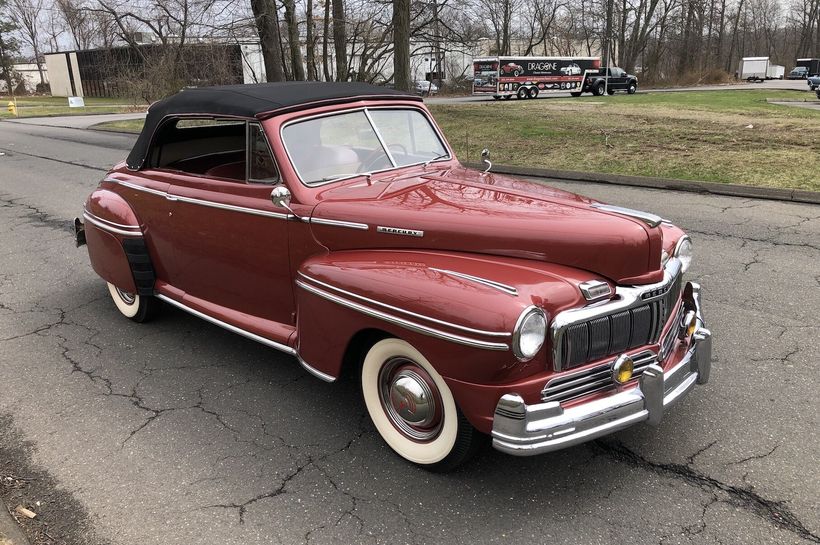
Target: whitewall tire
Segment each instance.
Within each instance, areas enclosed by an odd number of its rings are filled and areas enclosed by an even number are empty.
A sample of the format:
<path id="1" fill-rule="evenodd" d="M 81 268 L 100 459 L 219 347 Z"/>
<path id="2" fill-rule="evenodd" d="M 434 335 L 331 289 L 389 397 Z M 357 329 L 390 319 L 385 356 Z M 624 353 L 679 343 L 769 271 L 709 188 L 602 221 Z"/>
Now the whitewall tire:
<path id="1" fill-rule="evenodd" d="M 389 337 L 374 344 L 364 358 L 361 371 L 361 388 L 366 407 L 375 427 L 388 446 L 405 459 L 428 469 L 437 470 L 449 470 L 467 460 L 474 452 L 478 434 L 460 412 L 447 384 L 425 357 L 406 341 Z"/>
<path id="2" fill-rule="evenodd" d="M 142 296 L 122 290 L 110 283 L 107 283 L 108 289 L 112 299 L 122 315 L 134 321 L 141 322 L 147 321 L 155 315 L 159 302 L 154 297 L 146 296 Z"/>

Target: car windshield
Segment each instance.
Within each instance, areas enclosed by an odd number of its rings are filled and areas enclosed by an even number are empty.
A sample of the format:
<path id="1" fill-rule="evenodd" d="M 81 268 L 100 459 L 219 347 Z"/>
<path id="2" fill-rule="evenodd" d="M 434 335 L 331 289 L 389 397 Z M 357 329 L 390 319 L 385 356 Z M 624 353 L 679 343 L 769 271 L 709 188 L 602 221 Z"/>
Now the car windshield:
<path id="1" fill-rule="evenodd" d="M 283 142 L 293 165 L 301 179 L 307 186 L 347 177 L 448 158 L 449 152 L 425 115 L 419 110 L 407 108 L 387 109 L 378 108 L 352 111 L 300 121 L 286 125 L 282 132 Z"/>

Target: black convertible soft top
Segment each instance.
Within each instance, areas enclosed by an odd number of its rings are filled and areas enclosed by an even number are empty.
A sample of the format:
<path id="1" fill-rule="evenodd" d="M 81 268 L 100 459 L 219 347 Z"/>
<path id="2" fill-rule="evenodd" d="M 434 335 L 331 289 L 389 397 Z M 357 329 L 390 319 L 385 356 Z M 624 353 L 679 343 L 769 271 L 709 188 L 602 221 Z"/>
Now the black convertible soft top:
<path id="1" fill-rule="evenodd" d="M 143 164 L 152 138 L 158 126 L 167 115 L 220 115 L 249 118 L 265 117 L 275 112 L 291 111 L 321 104 L 345 102 L 364 99 L 371 100 L 399 98 L 422 101 L 419 97 L 391 89 L 362 83 L 334 82 L 281 82 L 277 83 L 245 84 L 195 88 L 186 88 L 175 94 L 152 104 L 149 109 L 143 129 L 128 157 L 126 163 L 129 169 L 138 170 Z"/>

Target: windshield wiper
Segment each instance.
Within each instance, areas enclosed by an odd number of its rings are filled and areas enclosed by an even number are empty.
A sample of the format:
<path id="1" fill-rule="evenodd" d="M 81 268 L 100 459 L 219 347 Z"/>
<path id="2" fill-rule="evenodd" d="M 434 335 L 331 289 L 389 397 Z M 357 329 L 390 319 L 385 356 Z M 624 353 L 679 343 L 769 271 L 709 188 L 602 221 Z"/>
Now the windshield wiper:
<path id="1" fill-rule="evenodd" d="M 438 160 L 441 159 L 449 157 L 451 155 L 448 153 L 444 153 L 430 159 L 424 163 L 424 167 L 427 167 L 430 163 Z"/>
<path id="2" fill-rule="evenodd" d="M 372 176 L 372 172 L 355 172 L 353 173 L 349 173 L 339 174 L 323 177 L 319 181 L 323 182 L 336 180 L 349 177 L 360 176 L 365 176 L 369 177 Z"/>

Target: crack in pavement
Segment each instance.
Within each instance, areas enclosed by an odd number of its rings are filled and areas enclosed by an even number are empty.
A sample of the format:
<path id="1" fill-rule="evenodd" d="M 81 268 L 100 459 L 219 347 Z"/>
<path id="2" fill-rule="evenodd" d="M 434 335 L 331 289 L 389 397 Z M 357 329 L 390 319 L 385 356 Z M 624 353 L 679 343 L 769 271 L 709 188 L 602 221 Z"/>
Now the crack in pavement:
<path id="1" fill-rule="evenodd" d="M 777 247 L 783 246 L 788 247 L 805 248 L 820 251 L 820 246 L 807 243 L 798 243 L 770 240 L 772 239 L 756 238 L 725 233 L 721 233 L 712 231 L 701 231 L 691 228 L 686 231 L 690 234 L 696 234 L 704 236 L 710 236 L 725 239 L 735 239 L 745 241 L 757 242 L 771 245 Z"/>
<path id="2" fill-rule="evenodd" d="M 596 440 L 593 445 L 605 454 L 614 459 L 685 483 L 697 487 L 714 495 L 721 491 L 729 497 L 727 501 L 765 520 L 806 540 L 820 544 L 820 536 L 808 529 L 802 521 L 786 507 L 782 501 L 770 500 L 749 489 L 728 484 L 698 471 L 685 464 L 653 462 L 631 450 L 622 443 L 615 441 Z"/>
<path id="3" fill-rule="evenodd" d="M 8 198 L 9 194 L 2 194 L 0 197 L 0 207 L 21 209 L 24 210 L 24 217 L 29 219 L 34 222 L 59 231 L 67 231 L 73 233 L 74 229 L 74 225 L 73 220 L 67 220 L 55 217 L 43 211 L 36 207 L 20 202 L 21 198 Z"/>
<path id="4" fill-rule="evenodd" d="M 739 465 L 752 460 L 764 459 L 774 453 L 780 446 L 778 442 L 772 449 L 767 452 L 763 454 L 752 455 L 737 461 L 729 463 L 728 465 Z"/>
<path id="5" fill-rule="evenodd" d="M 6 152 L 8 156 L 13 156 L 17 154 L 40 159 L 46 160 L 93 170 L 103 172 L 108 172 L 109 169 L 86 164 L 67 160 L 59 159 L 52 157 L 23 152 L 15 149 L 4 148 L 0 147 L 0 151 Z"/>

